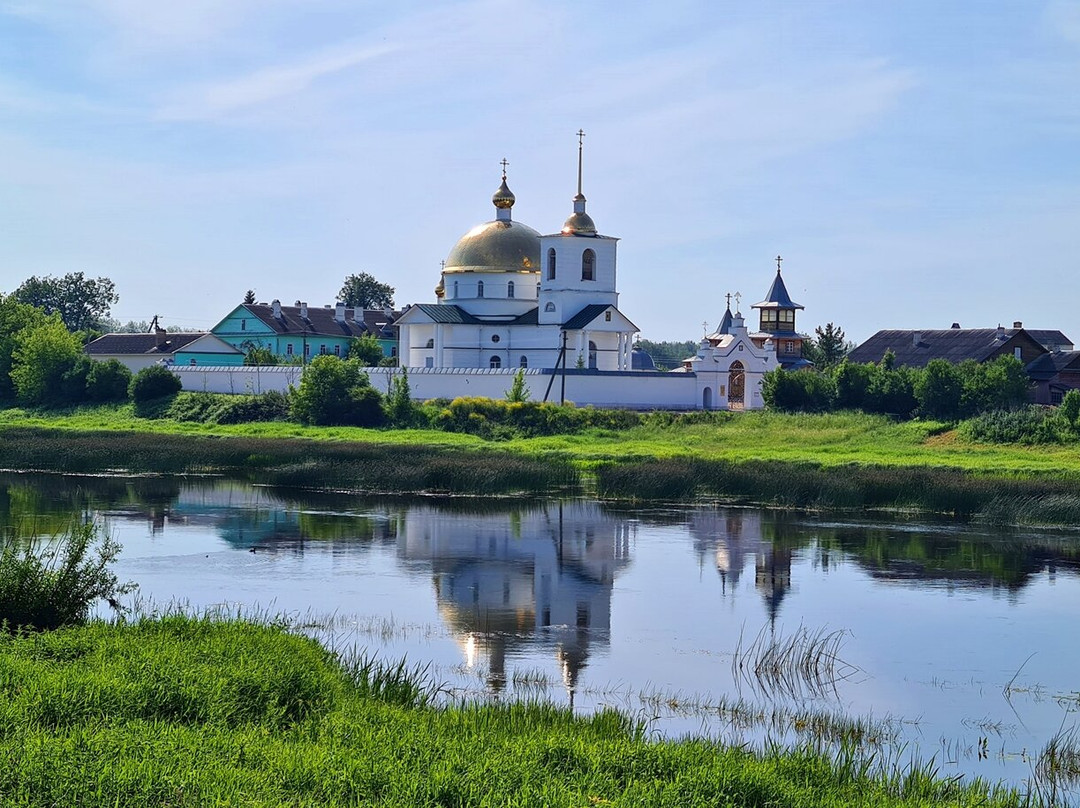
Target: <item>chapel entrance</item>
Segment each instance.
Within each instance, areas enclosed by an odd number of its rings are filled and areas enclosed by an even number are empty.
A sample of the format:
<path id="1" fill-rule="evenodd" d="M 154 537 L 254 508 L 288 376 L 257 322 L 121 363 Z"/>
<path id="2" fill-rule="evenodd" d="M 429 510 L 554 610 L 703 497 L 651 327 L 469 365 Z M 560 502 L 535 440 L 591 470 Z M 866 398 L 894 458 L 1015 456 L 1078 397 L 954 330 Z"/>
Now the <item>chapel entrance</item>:
<path id="1" fill-rule="evenodd" d="M 728 403 L 730 409 L 744 409 L 745 372 L 744 367 L 740 361 L 736 360 L 729 368 Z"/>

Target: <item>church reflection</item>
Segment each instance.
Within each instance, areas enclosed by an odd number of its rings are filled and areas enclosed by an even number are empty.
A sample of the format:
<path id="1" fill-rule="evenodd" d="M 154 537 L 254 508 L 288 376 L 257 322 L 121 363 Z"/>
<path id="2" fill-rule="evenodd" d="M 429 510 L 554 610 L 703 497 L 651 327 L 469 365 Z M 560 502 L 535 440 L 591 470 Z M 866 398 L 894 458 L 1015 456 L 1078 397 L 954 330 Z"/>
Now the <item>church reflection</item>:
<path id="1" fill-rule="evenodd" d="M 398 554 L 408 564 L 429 566 L 439 610 L 461 646 L 466 666 L 487 668 L 487 684 L 495 693 L 506 687 L 506 660 L 538 645 L 548 647 L 560 665 L 564 685 L 572 702 L 579 677 L 592 651 L 609 643 L 612 591 L 615 578 L 630 562 L 630 546 L 638 525 L 634 520 L 607 515 L 596 502 L 552 502 L 494 515 L 456 514 L 433 508 L 410 508 L 398 536 Z"/>

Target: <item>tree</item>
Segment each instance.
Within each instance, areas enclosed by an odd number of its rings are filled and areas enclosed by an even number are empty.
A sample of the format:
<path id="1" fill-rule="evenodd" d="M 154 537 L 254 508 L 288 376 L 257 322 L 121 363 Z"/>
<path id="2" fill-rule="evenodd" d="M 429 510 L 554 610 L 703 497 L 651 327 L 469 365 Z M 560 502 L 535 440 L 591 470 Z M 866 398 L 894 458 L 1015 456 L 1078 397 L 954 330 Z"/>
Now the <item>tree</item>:
<path id="1" fill-rule="evenodd" d="M 358 360 L 365 367 L 376 367 L 384 357 L 383 350 L 376 337 L 371 334 L 364 334 L 360 337 L 351 340 L 347 353 L 347 358 Z"/>
<path id="2" fill-rule="evenodd" d="M 835 394 L 835 384 L 830 376 L 812 370 L 788 371 L 778 368 L 765 373 L 762 382 L 762 397 L 767 408 L 785 412 L 824 412 L 831 408 Z"/>
<path id="3" fill-rule="evenodd" d="M 18 301 L 41 308 L 47 313 L 57 313 L 70 331 L 92 330 L 100 327 L 109 315 L 111 305 L 117 303 L 119 299 L 114 283 L 107 278 L 101 277 L 94 279 L 86 278 L 82 271 L 58 277 L 47 276 L 40 278 L 33 276 L 22 283 L 12 294 Z"/>
<path id="4" fill-rule="evenodd" d="M 321 355 L 314 358 L 304 371 L 299 388 L 292 398 L 292 409 L 294 416 L 304 423 L 319 425 L 343 425 L 374 426 L 383 422 L 385 416 L 382 406 L 382 397 L 370 384 L 367 374 L 363 373 L 359 362 L 354 359 L 343 360 L 331 355 Z"/>
<path id="5" fill-rule="evenodd" d="M 836 395 L 835 404 L 838 409 L 863 409 L 866 403 L 875 366 L 871 364 L 852 363 L 845 358 L 841 363 L 832 369 L 836 387 Z"/>
<path id="6" fill-rule="evenodd" d="M 136 404 L 143 403 L 179 393 L 182 388 L 182 383 L 179 378 L 166 367 L 160 364 L 156 364 L 142 369 L 132 378 L 129 388 L 129 395 Z"/>
<path id="7" fill-rule="evenodd" d="M 338 296 L 339 300 L 351 307 L 360 307 L 364 309 L 380 309 L 393 307 L 395 289 L 389 285 L 378 282 L 373 276 L 365 272 L 361 272 L 346 277 Z"/>
<path id="8" fill-rule="evenodd" d="M 417 421 L 417 409 L 412 399 L 407 369 L 402 368 L 400 373 L 392 376 L 385 402 L 386 413 L 393 425 L 400 427 L 410 427 Z"/>
<path id="9" fill-rule="evenodd" d="M 12 354 L 13 366 L 10 374 L 18 400 L 25 404 L 35 405 L 59 403 L 68 384 L 64 385 L 64 376 L 75 364 L 81 353 L 81 345 L 77 337 L 65 328 L 59 318 L 54 315 L 42 324 L 21 330 L 16 336 Z"/>
<path id="10" fill-rule="evenodd" d="M 525 402 L 529 400 L 531 393 L 525 382 L 524 373 L 524 368 L 519 368 L 514 377 L 513 383 L 505 395 L 508 402 Z"/>
<path id="11" fill-rule="evenodd" d="M 13 400 L 15 396 L 15 388 L 10 375 L 13 365 L 13 354 L 17 335 L 25 329 L 41 325 L 48 320 L 43 311 L 33 306 L 18 302 L 11 294 L 5 297 L 0 294 L 0 402 Z"/>
<path id="12" fill-rule="evenodd" d="M 248 366 L 275 366 L 280 364 L 280 359 L 269 347 L 259 345 L 249 340 L 243 342 L 240 347 L 245 351 L 245 356 L 242 364 Z"/>
<path id="13" fill-rule="evenodd" d="M 916 381 L 915 393 L 918 400 L 920 413 L 925 417 L 948 421 L 956 420 L 961 417 L 961 402 L 964 385 L 963 376 L 955 364 L 943 359 L 934 359 L 929 362 Z"/>
<path id="14" fill-rule="evenodd" d="M 843 330 L 839 327 L 830 322 L 824 328 L 820 326 L 815 329 L 816 338 L 813 345 L 816 350 L 815 362 L 823 369 L 838 365 L 851 349 L 851 345 L 847 341 Z"/>
<path id="15" fill-rule="evenodd" d="M 125 366 L 115 359 L 100 362 L 93 361 L 86 376 L 85 387 L 86 397 L 92 401 L 122 401 L 127 399 L 132 376 L 131 371 Z"/>
<path id="16" fill-rule="evenodd" d="M 243 300 L 243 304 L 250 305 L 256 303 L 256 297 L 254 289 L 250 289 L 245 292 Z"/>

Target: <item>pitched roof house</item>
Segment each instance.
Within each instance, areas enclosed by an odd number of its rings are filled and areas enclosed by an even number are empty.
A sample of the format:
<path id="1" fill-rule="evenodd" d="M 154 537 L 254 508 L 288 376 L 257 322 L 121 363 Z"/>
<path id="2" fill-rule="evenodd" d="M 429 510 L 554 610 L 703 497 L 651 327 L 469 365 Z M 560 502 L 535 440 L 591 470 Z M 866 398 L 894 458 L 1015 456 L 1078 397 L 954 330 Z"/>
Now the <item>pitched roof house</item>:
<path id="1" fill-rule="evenodd" d="M 1055 335 L 1064 344 L 1071 344 L 1059 331 L 1027 331 L 1018 324 L 1013 328 L 962 329 L 958 327 L 934 330 L 907 330 L 899 329 L 879 331 L 853 350 L 848 356 L 849 361 L 860 363 L 879 362 L 888 350 L 895 353 L 895 365 L 921 368 L 934 359 L 944 359 L 956 364 L 969 359 L 979 362 L 989 361 L 1003 355 L 1012 355 L 1027 365 L 1049 351 L 1035 335 L 1048 339 Z"/>
<path id="2" fill-rule="evenodd" d="M 170 363 L 178 361 L 177 355 L 183 352 L 183 364 L 193 364 L 192 360 L 200 364 L 242 364 L 243 353 L 205 332 L 181 332 L 173 333 L 158 329 L 150 333 L 110 333 L 88 343 L 84 348 L 84 352 L 96 361 L 117 360 L 134 372 L 163 361 Z"/>

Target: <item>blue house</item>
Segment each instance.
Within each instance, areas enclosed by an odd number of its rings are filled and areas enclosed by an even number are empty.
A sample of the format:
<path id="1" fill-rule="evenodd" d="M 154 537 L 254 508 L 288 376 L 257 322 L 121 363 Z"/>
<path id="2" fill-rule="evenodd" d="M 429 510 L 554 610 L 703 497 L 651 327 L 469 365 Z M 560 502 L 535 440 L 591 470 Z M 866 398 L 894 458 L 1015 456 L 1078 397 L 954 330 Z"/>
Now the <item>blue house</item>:
<path id="1" fill-rule="evenodd" d="M 245 353 L 254 348 L 264 348 L 287 361 L 307 362 L 313 356 L 329 354 L 344 357 L 353 339 L 370 334 L 378 340 L 385 356 L 397 356 L 397 332 L 393 323 L 399 313 L 391 310 L 367 310 L 347 307 L 339 302 L 335 307 L 309 308 L 307 304 L 299 301 L 293 306 L 282 306 L 277 299 L 270 304 L 240 304 L 210 330 L 212 334 Z"/>

